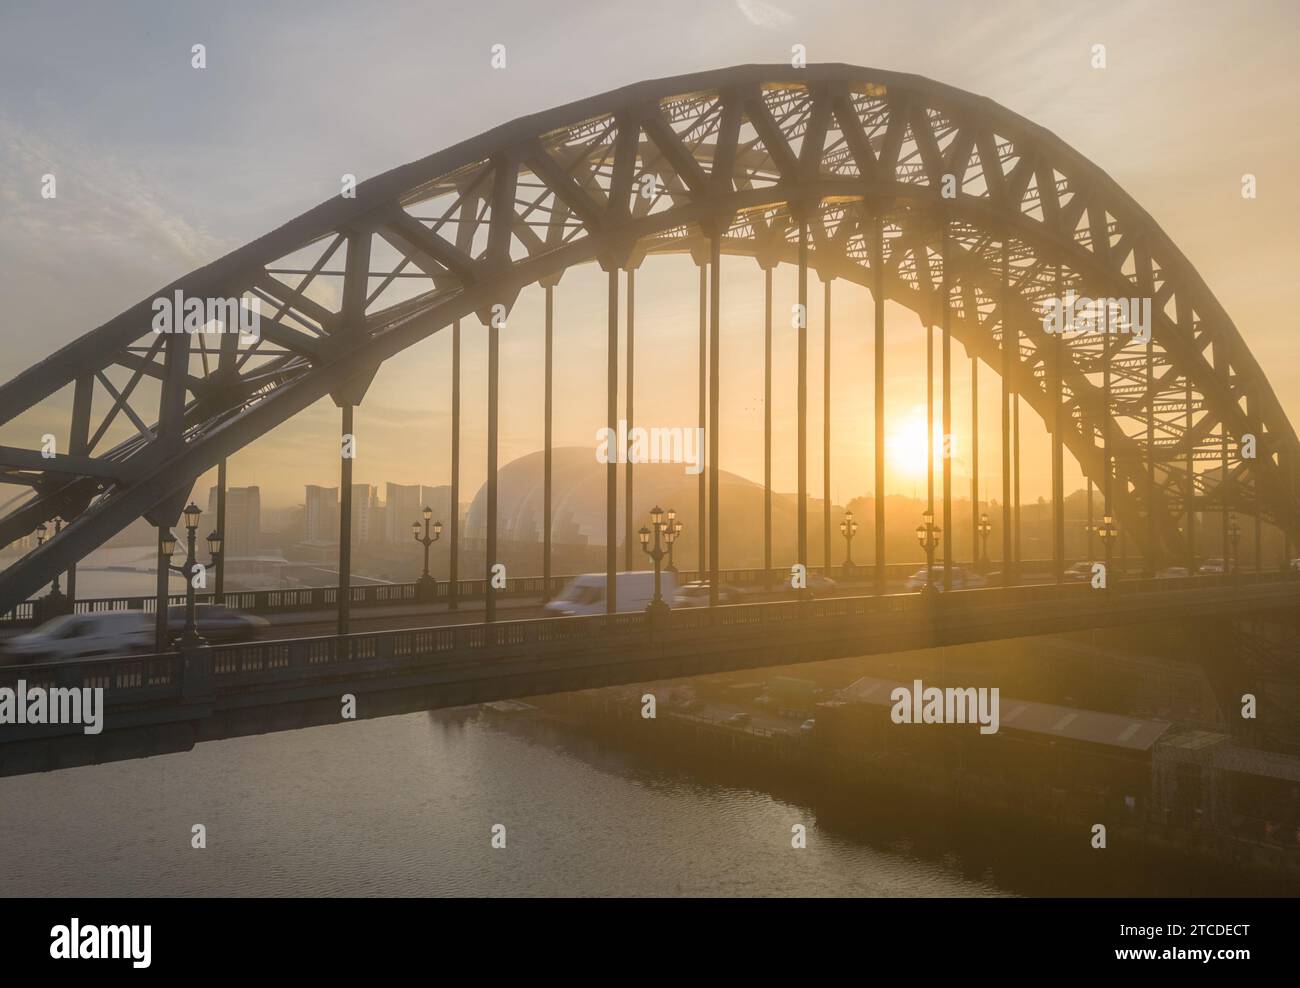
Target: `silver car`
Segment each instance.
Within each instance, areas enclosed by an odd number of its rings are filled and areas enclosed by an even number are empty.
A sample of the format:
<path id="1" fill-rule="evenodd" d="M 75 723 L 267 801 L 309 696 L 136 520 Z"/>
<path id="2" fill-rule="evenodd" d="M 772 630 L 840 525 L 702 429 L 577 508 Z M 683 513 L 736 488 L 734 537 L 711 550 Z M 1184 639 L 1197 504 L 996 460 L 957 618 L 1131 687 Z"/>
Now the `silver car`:
<path id="1" fill-rule="evenodd" d="M 952 586 L 954 590 L 968 589 L 986 586 L 986 580 L 982 576 L 972 573 L 962 566 L 952 566 L 951 570 Z M 921 568 L 908 578 L 905 585 L 907 591 L 914 592 L 924 589 L 927 581 L 927 573 L 925 568 Z M 932 577 L 936 590 L 942 591 L 944 583 L 943 566 L 934 566 Z"/>
<path id="2" fill-rule="evenodd" d="M 673 598 L 674 607 L 685 607 L 708 606 L 710 599 L 710 586 L 709 581 L 690 581 L 677 588 Z M 732 587 L 725 585 L 719 585 L 718 590 L 719 604 L 729 604 L 736 603 L 739 597 L 739 591 Z"/>
<path id="3" fill-rule="evenodd" d="M 218 604 L 197 604 L 195 608 L 195 619 L 197 632 L 207 643 L 218 644 L 247 641 L 257 638 L 270 624 L 266 619 Z M 176 640 L 183 632 L 185 617 L 185 609 L 183 605 L 171 605 L 168 609 L 168 636 Z"/>
<path id="4" fill-rule="evenodd" d="M 151 618 L 138 611 L 113 612 L 64 615 L 51 619 L 31 631 L 11 638 L 3 643 L 4 661 L 15 663 L 70 660 L 90 657 L 118 655 L 152 651 L 154 644 L 154 626 Z"/>

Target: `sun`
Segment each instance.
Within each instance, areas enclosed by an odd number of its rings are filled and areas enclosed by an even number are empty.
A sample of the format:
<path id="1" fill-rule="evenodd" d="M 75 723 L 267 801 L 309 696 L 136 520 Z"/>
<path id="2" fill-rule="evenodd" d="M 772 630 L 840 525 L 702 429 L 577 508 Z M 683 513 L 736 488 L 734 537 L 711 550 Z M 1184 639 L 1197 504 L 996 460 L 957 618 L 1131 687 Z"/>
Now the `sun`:
<path id="1" fill-rule="evenodd" d="M 913 407 L 900 424 L 889 432 L 886 438 L 886 453 L 887 469 L 895 478 L 911 480 L 923 479 L 927 474 L 926 425 L 926 411 L 923 405 Z M 936 473 L 942 469 L 942 428 L 937 416 L 932 441 Z"/>

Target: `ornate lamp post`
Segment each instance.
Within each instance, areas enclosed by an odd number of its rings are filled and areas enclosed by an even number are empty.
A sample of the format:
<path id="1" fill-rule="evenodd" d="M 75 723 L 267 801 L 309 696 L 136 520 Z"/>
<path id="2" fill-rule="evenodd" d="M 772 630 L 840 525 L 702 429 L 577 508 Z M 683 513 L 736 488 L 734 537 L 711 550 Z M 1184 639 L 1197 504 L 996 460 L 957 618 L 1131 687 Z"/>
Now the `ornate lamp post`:
<path id="1" fill-rule="evenodd" d="M 60 574 L 56 573 L 51 583 L 49 596 L 53 598 L 61 597 L 62 593 L 60 585 Z M 46 523 L 42 522 L 36 529 L 37 545 L 43 545 L 49 535 Z M 54 535 L 60 534 L 63 526 L 63 519 L 57 515 L 53 520 L 54 524 Z"/>
<path id="2" fill-rule="evenodd" d="M 854 518 L 851 510 L 846 510 L 844 518 L 839 525 L 839 529 L 846 542 L 846 558 L 842 571 L 847 575 L 853 573 L 854 565 L 851 554 L 851 546 L 852 540 L 858 529 L 858 524 Z"/>
<path id="3" fill-rule="evenodd" d="M 928 510 L 922 514 L 922 522 L 915 530 L 918 542 L 926 553 L 926 592 L 934 591 L 933 578 L 934 551 L 940 543 L 942 530 L 934 522 L 934 514 Z"/>
<path id="4" fill-rule="evenodd" d="M 654 563 L 654 596 L 647 608 L 647 613 L 652 621 L 659 620 L 670 608 L 661 596 L 661 566 L 676 538 L 676 522 L 666 522 L 663 510 L 657 506 L 651 510 L 651 522 L 653 529 L 653 547 L 651 547 L 651 529 L 642 526 L 638 534 L 641 547 Z M 675 512 L 670 511 L 669 516 L 675 519 Z"/>
<path id="5" fill-rule="evenodd" d="M 988 557 L 987 544 L 993 527 L 988 514 L 981 512 L 978 524 L 978 532 L 982 541 L 982 560 L 978 561 L 978 568 L 982 570 L 986 570 L 988 565 Z"/>
<path id="6" fill-rule="evenodd" d="M 192 502 L 183 510 L 186 532 L 186 558 L 182 565 L 176 566 L 168 562 L 168 569 L 181 575 L 185 580 L 185 621 L 179 644 L 182 649 L 196 648 L 207 643 L 198 633 L 196 621 L 194 576 L 199 570 L 196 554 L 197 531 L 201 510 Z M 222 549 L 222 535 L 214 531 L 207 536 L 210 559 L 209 565 L 214 567 Z M 162 554 L 168 559 L 174 554 L 178 543 L 175 535 L 169 531 L 161 541 Z"/>
<path id="7" fill-rule="evenodd" d="M 421 525 L 419 521 L 413 522 L 411 527 L 414 539 L 424 547 L 423 572 L 416 585 L 417 600 L 430 601 L 436 599 L 436 580 L 431 576 L 429 566 L 429 554 L 430 546 L 439 540 L 443 529 L 441 521 L 433 522 L 431 536 L 430 521 L 433 515 L 432 509 L 426 505 L 422 512 L 423 524 L 423 534 L 421 534 Z"/>
<path id="8" fill-rule="evenodd" d="M 1105 514 L 1101 522 L 1096 528 L 1096 535 L 1102 540 L 1105 552 L 1106 584 L 1108 588 L 1113 585 L 1112 574 L 1113 548 L 1115 541 L 1119 534 L 1118 528 L 1112 515 Z"/>
<path id="9" fill-rule="evenodd" d="M 56 573 L 50 585 L 49 593 L 35 602 L 35 616 L 38 621 L 43 621 L 55 616 L 71 612 L 72 603 L 62 591 L 60 584 L 60 574 Z M 50 535 L 46 523 L 42 522 L 35 531 L 38 546 L 42 545 Z M 55 536 L 61 531 L 64 523 L 61 517 L 57 516 L 53 519 Z"/>
<path id="10" fill-rule="evenodd" d="M 666 571 L 676 573 L 679 569 L 675 566 L 674 557 L 675 541 L 680 538 L 684 528 L 683 523 L 676 518 L 675 509 L 669 509 L 666 516 L 667 522 L 667 531 L 672 533 L 673 538 L 667 542 L 667 560 Z"/>

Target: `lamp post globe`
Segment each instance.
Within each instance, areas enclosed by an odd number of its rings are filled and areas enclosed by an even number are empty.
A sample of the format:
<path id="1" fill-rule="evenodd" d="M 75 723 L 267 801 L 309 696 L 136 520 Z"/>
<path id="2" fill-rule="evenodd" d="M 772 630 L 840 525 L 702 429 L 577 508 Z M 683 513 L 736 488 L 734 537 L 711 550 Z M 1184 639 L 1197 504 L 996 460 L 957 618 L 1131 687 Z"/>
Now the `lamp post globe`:
<path id="1" fill-rule="evenodd" d="M 855 519 L 851 510 L 846 510 L 845 515 L 839 526 L 840 533 L 844 537 L 846 545 L 846 556 L 842 571 L 847 575 L 852 574 L 855 568 L 852 557 L 851 550 L 852 541 L 857 532 L 859 526 Z"/>
<path id="2" fill-rule="evenodd" d="M 423 547 L 423 565 L 422 574 L 416 583 L 416 599 L 422 602 L 432 602 L 437 597 L 437 581 L 430 573 L 430 547 L 440 539 L 444 527 L 440 520 L 432 523 L 433 509 L 427 505 L 421 510 L 422 522 L 418 520 L 412 522 L 411 529 L 414 540 Z"/>
<path id="3" fill-rule="evenodd" d="M 652 634 L 660 623 L 665 619 L 670 608 L 662 595 L 662 575 L 663 563 L 670 555 L 672 546 L 676 539 L 679 526 L 674 509 L 665 512 L 657 504 L 650 512 L 651 527 L 642 527 L 638 532 L 638 540 L 643 552 L 652 560 L 654 567 L 654 596 L 646 610 Z"/>

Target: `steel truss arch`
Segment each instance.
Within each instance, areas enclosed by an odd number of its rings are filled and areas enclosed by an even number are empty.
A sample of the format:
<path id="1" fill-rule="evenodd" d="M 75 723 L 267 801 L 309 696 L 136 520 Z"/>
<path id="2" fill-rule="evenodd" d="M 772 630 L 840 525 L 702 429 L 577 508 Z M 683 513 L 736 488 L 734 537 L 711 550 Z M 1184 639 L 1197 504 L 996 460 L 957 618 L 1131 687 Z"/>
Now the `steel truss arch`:
<path id="1" fill-rule="evenodd" d="M 32 495 L 0 519 L 0 543 L 8 544 L 57 514 L 71 521 L 62 531 L 0 574 L 0 610 L 14 605 L 141 515 L 174 515 L 175 499 L 217 462 L 327 395 L 341 396 L 385 360 L 459 318 L 513 303 L 521 289 L 593 260 L 607 267 L 633 267 L 647 254 L 691 248 L 702 237 L 719 237 L 725 252 L 787 261 L 800 219 L 812 228 L 811 265 L 869 285 L 872 263 L 882 264 L 887 293 L 937 324 L 942 264 L 953 264 L 952 326 L 969 350 L 994 367 L 1004 326 L 1018 329 L 1014 388 L 1049 422 L 1056 399 L 1065 403 L 1066 443 L 1089 475 L 1100 475 L 1099 425 L 1110 422 L 1117 509 L 1140 541 L 1146 538 L 1138 516 L 1154 518 L 1159 550 L 1177 545 L 1176 512 L 1219 505 L 1231 488 L 1233 508 L 1256 513 L 1295 536 L 1297 436 L 1262 371 L 1210 289 L 1156 223 L 1103 171 L 1044 129 L 988 100 L 920 77 L 842 65 L 745 66 L 633 85 L 506 124 L 357 185 L 355 198 L 334 198 L 240 249 L 181 278 L 0 386 L 0 425 L 71 389 L 66 452 L 46 458 L 33 442 L 0 448 L 0 480 L 30 486 Z M 1153 343 L 1141 356 L 1112 347 L 1110 404 L 1095 383 L 1105 352 L 1095 337 L 1068 337 L 1061 396 L 1048 394 L 1040 306 L 1065 289 L 1087 296 L 1152 298 Z M 234 298 L 263 312 L 260 340 L 152 332 L 152 302 L 180 291 L 186 298 Z M 1216 460 L 1247 432 L 1258 439 L 1259 458 L 1233 462 L 1226 478 L 1186 471 L 1189 462 Z M 871 258 L 869 232 L 878 219 L 889 228 L 883 258 Z M 997 306 L 1005 240 L 1011 293 L 1005 314 Z M 944 226 L 955 256 L 941 257 Z"/>

